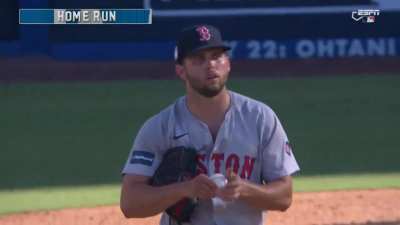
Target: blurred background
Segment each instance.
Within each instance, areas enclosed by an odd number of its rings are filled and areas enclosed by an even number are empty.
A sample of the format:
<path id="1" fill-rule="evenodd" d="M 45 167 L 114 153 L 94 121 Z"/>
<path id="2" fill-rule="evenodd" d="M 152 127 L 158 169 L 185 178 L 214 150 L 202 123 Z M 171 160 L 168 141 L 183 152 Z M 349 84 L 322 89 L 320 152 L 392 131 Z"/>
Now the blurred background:
<path id="1" fill-rule="evenodd" d="M 161 0 L 155 1 L 63 0 L 1 0 L 0 8 L 0 192 L 57 187 L 74 187 L 92 185 L 120 185 L 120 174 L 137 131 L 145 120 L 158 112 L 184 93 L 183 85 L 175 78 L 173 56 L 176 34 L 185 26 L 203 23 L 217 26 L 232 49 L 230 53 L 233 67 L 229 88 L 267 103 L 276 111 L 287 131 L 302 170 L 299 176 L 328 176 L 370 174 L 395 174 L 394 179 L 400 178 L 400 153 L 398 145 L 400 118 L 400 30 L 398 24 L 400 20 L 400 2 L 392 0 L 347 0 L 335 1 L 319 0 L 275 1 Z M 152 24 L 146 25 L 18 25 L 18 11 L 22 8 L 153 8 Z M 355 21 L 351 15 L 359 9 L 379 9 L 381 14 Z"/>

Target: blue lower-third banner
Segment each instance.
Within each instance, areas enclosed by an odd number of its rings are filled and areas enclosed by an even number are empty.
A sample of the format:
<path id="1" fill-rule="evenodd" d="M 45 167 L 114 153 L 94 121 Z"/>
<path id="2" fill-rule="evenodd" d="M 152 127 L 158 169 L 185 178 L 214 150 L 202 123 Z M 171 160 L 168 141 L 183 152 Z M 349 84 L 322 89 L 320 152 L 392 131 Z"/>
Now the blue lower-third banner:
<path id="1" fill-rule="evenodd" d="M 20 9 L 19 14 L 19 23 L 22 24 L 152 24 L 152 13 L 151 9 Z"/>

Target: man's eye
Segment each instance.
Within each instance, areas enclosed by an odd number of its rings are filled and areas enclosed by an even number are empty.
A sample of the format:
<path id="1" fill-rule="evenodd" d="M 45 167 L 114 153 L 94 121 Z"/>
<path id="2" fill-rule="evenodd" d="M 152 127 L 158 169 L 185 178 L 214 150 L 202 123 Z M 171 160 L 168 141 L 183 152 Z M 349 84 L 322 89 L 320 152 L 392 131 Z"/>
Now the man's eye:
<path id="1" fill-rule="evenodd" d="M 218 53 L 213 55 L 213 59 L 217 59 L 222 58 L 223 54 L 222 53 Z"/>

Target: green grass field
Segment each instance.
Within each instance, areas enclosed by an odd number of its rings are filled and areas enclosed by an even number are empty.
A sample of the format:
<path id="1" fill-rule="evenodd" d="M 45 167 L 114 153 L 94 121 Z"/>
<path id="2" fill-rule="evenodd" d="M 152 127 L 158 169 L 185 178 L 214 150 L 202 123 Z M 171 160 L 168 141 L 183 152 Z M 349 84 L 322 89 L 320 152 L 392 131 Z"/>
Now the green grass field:
<path id="1" fill-rule="evenodd" d="M 26 190 L 10 190 L 0 191 L 0 215 L 4 214 L 13 213 L 44 210 L 83 207 L 91 207 L 103 205 L 119 204 L 120 184 L 110 184 L 108 185 L 65 186 L 63 187 L 53 187 L 49 188 L 45 187 Z M 294 182 L 294 191 L 299 192 L 326 191 L 361 189 L 394 188 L 400 188 L 400 173 L 386 173 L 382 174 L 358 174 L 336 175 L 312 176 L 305 176 L 295 177 Z"/>
<path id="2" fill-rule="evenodd" d="M 0 84 L 0 153 L 0 213 L 6 213 L 40 209 L 87 206 L 117 203 L 119 195 L 120 171 L 126 159 L 134 137 L 144 120 L 169 104 L 184 91 L 181 82 L 174 80 L 159 80 L 151 81 L 136 80 L 111 82 L 83 83 Z M 275 110 L 285 127 L 302 170 L 296 180 L 296 191 L 313 191 L 337 189 L 400 187 L 400 152 L 397 145 L 400 121 L 400 76 L 347 76 L 321 78 L 271 79 L 233 79 L 228 83 L 231 89 L 265 102 Z"/>

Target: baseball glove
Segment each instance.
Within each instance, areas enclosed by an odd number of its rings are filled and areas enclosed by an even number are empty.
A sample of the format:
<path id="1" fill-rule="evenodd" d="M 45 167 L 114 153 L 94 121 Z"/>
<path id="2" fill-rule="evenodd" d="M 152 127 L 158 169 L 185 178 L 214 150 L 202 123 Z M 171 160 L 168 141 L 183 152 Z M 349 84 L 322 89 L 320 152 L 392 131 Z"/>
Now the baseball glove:
<path id="1" fill-rule="evenodd" d="M 196 176 L 197 164 L 196 153 L 195 149 L 179 146 L 167 150 L 159 166 L 155 172 L 149 183 L 153 186 L 161 186 L 183 181 L 191 179 Z M 173 205 L 166 209 L 166 213 L 177 222 L 180 224 L 183 222 L 189 222 L 192 214 L 197 204 L 197 199 L 185 198 L 179 201 Z"/>

